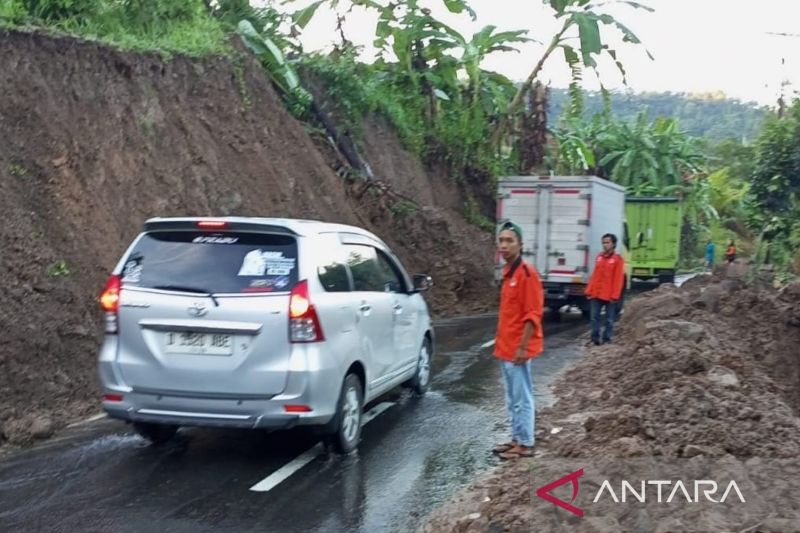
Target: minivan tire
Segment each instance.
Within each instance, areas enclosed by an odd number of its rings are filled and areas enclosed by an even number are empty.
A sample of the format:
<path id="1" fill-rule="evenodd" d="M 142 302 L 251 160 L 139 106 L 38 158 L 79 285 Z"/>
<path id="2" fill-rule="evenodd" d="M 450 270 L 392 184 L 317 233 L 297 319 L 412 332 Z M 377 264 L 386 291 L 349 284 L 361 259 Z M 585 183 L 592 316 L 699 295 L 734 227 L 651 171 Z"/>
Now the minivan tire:
<path id="1" fill-rule="evenodd" d="M 133 427 L 137 434 L 149 441 L 154 445 L 160 445 L 166 443 L 174 437 L 179 426 L 139 422 L 134 422 Z"/>
<path id="2" fill-rule="evenodd" d="M 418 355 L 417 366 L 414 376 L 404 384 L 411 389 L 417 396 L 423 396 L 429 388 L 431 373 L 430 367 L 431 363 L 431 346 L 430 340 L 426 337 L 422 344 L 420 351 Z"/>
<path id="3" fill-rule="evenodd" d="M 328 434 L 326 439 L 333 447 L 336 452 L 342 454 L 347 454 L 356 449 L 360 438 L 363 406 L 363 388 L 360 380 L 356 374 L 348 374 L 344 380 L 337 405 L 332 432 Z"/>

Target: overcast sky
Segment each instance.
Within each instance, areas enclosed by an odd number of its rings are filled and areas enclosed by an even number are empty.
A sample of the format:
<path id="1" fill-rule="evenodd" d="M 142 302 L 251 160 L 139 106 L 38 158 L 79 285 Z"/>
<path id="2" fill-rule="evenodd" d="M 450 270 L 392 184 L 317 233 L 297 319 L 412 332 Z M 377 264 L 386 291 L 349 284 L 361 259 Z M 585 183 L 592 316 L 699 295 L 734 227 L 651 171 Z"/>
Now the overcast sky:
<path id="1" fill-rule="evenodd" d="M 782 80 L 791 82 L 790 91 L 800 90 L 800 0 L 651 0 L 643 2 L 656 10 L 652 13 L 619 4 L 608 7 L 609 12 L 635 32 L 655 58 L 652 62 L 642 48 L 624 44 L 615 30 L 608 30 L 604 37 L 618 51 L 627 71 L 629 87 L 636 91 L 710 92 L 721 91 L 731 97 L 772 105 L 777 100 Z M 452 15 L 440 7 L 442 0 L 422 0 L 422 4 L 433 7 L 436 15 L 463 33 L 470 35 L 485 25 L 492 24 L 503 30 L 528 29 L 530 37 L 543 41 L 549 39 L 558 28 L 552 11 L 539 0 L 474 0 L 470 2 L 479 17 L 474 23 L 469 17 Z M 521 47 L 522 53 L 498 53 L 486 60 L 485 68 L 498 71 L 516 80 L 525 79 L 544 49 L 542 44 L 529 44 Z M 307 50 L 324 49 L 337 38 L 333 13 L 321 11 L 304 32 L 302 40 Z M 358 44 L 365 45 L 365 57 L 374 56 L 371 46 L 376 17 L 357 7 L 348 17 L 345 32 L 348 38 Z M 569 82 L 569 72 L 564 63 L 562 53 L 551 57 L 541 78 L 556 87 L 565 87 Z M 602 81 L 608 88 L 623 88 L 621 77 L 614 66 L 600 64 Z M 598 87 L 593 75 L 587 72 L 584 84 L 589 90 Z M 797 35 L 793 37 L 776 36 L 770 33 L 785 33 Z M 296 2 L 291 8 L 301 7 L 304 2 Z"/>

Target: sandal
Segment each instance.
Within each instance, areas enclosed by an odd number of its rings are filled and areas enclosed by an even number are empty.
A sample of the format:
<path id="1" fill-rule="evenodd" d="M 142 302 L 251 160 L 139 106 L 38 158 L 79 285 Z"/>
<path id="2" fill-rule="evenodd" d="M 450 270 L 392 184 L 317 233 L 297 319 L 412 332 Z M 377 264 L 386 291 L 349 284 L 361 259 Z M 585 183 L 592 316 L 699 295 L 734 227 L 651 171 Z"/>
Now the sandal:
<path id="1" fill-rule="evenodd" d="M 506 452 L 517 446 L 516 442 L 510 441 L 512 442 L 508 442 L 495 445 L 493 449 L 493 453 L 498 454 Z"/>
<path id="2" fill-rule="evenodd" d="M 503 453 L 499 453 L 498 456 L 503 459 L 509 460 L 521 458 L 530 458 L 534 456 L 534 451 L 532 446 L 528 446 L 516 445 L 507 451 Z"/>

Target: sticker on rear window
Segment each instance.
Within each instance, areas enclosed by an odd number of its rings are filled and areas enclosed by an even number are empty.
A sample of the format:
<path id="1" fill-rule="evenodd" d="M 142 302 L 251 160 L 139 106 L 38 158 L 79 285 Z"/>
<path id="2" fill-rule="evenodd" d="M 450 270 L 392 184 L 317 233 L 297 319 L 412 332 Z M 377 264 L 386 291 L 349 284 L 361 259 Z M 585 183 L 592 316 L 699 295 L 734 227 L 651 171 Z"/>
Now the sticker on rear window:
<path id="1" fill-rule="evenodd" d="M 124 283 L 136 284 L 140 283 L 143 266 L 141 264 L 141 257 L 136 257 L 126 262 L 123 271 L 123 276 L 121 281 Z"/>
<path id="2" fill-rule="evenodd" d="M 266 262 L 260 249 L 256 249 L 246 254 L 243 260 L 243 262 L 238 274 L 240 276 L 263 276 L 266 270 Z"/>
<path id="3" fill-rule="evenodd" d="M 242 288 L 243 292 L 272 292 L 274 289 L 274 280 L 268 279 L 257 279 L 251 281 L 249 287 Z"/>
<path id="4" fill-rule="evenodd" d="M 238 274 L 240 276 L 289 276 L 296 265 L 296 259 L 284 257 L 282 252 L 277 252 L 269 251 L 265 252 L 260 249 L 257 249 L 250 252 L 245 256 L 241 267 Z"/>
<path id="5" fill-rule="evenodd" d="M 263 256 L 266 262 L 267 274 L 269 276 L 288 276 L 295 267 L 295 258 L 287 258 L 283 256 L 283 252 L 264 252 Z"/>
<path id="6" fill-rule="evenodd" d="M 243 289 L 244 292 L 271 292 L 275 290 L 279 291 L 285 289 L 290 283 L 289 277 L 280 277 L 256 279 L 250 281 L 249 286 Z"/>
<path id="7" fill-rule="evenodd" d="M 200 243 L 223 244 L 234 244 L 239 241 L 239 237 L 230 237 L 216 236 L 210 235 L 212 236 L 198 236 L 191 241 L 194 243 Z"/>

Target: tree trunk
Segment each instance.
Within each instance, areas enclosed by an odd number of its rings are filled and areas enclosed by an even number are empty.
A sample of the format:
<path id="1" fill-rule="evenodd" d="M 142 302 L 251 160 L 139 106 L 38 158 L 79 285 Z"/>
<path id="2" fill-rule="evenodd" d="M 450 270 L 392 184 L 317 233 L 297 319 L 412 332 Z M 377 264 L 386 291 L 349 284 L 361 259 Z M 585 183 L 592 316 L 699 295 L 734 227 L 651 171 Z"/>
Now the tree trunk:
<path id="1" fill-rule="evenodd" d="M 499 149 L 503 136 L 506 132 L 510 119 L 515 113 L 522 103 L 524 95 L 530 88 L 538 76 L 545 62 L 560 43 L 563 35 L 569 27 L 569 23 L 565 23 L 560 32 L 554 36 L 549 45 L 529 76 L 519 88 L 508 108 L 506 113 L 501 116 L 496 126 L 491 138 L 492 148 Z"/>
<path id="2" fill-rule="evenodd" d="M 351 166 L 359 172 L 366 181 L 370 182 L 374 180 L 374 175 L 369 165 L 361 156 L 349 135 L 341 133 L 323 106 L 319 105 L 316 100 L 312 100 L 311 109 L 313 114 L 334 142 L 337 148 Z"/>
<path id="3" fill-rule="evenodd" d="M 537 81 L 531 91 L 529 91 L 530 111 L 523 116 L 520 137 L 520 144 L 521 172 L 530 174 L 535 173 L 543 163 L 547 139 L 547 110 L 550 90 Z"/>

